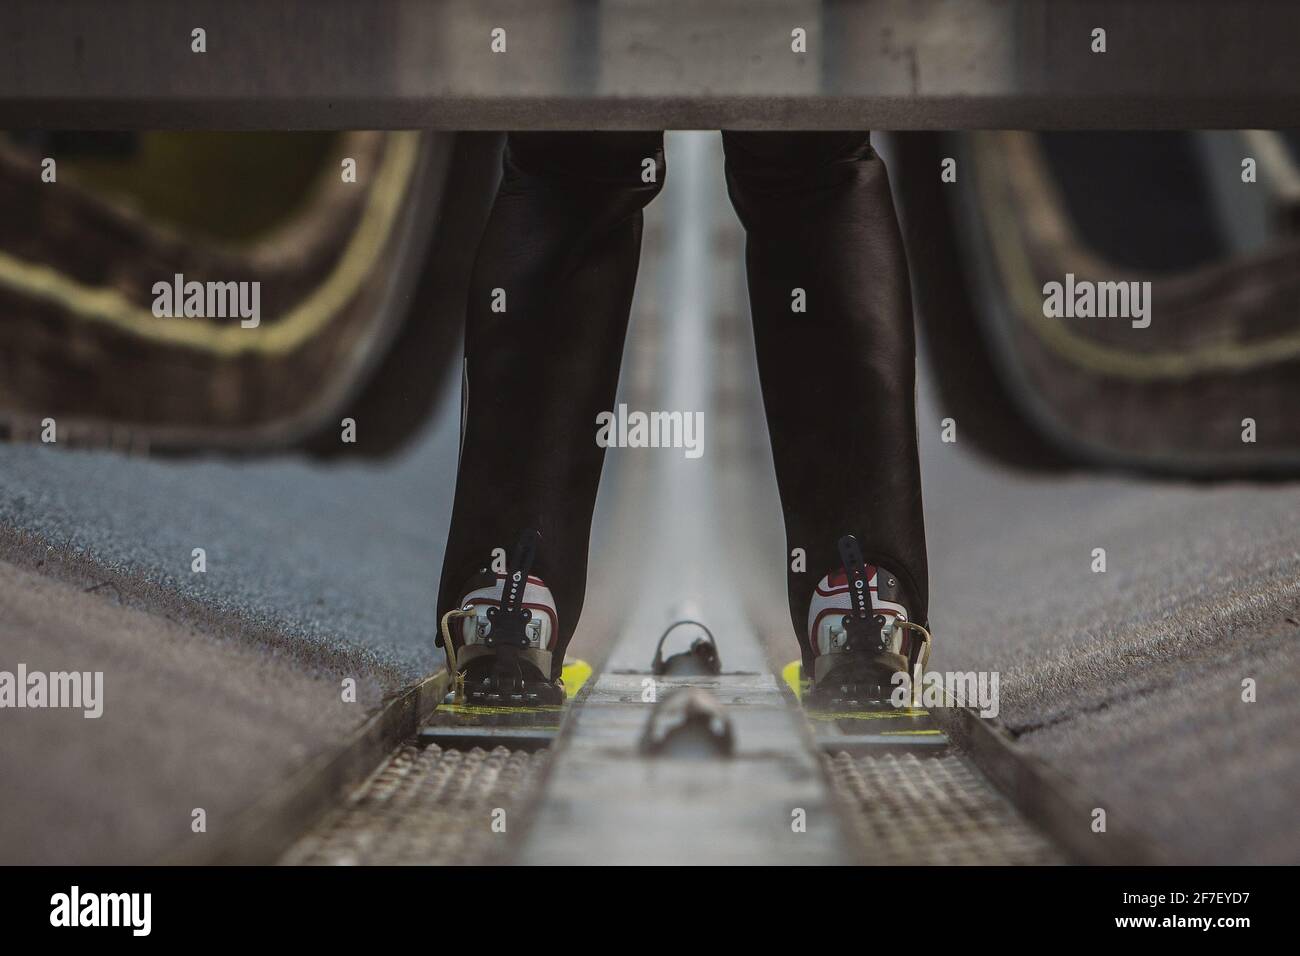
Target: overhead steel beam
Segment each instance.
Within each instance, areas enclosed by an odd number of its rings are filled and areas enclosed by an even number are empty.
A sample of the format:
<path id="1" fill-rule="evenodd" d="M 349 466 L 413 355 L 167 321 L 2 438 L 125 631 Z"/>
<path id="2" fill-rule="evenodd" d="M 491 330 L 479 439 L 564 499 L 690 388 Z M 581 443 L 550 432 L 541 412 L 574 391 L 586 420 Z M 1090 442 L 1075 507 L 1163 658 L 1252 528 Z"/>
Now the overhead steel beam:
<path id="1" fill-rule="evenodd" d="M 1300 5 L 1269 0 L 1143 0 L 654 0 L 114 0 L 6 0 L 0 7 L 0 126 L 54 128 L 708 128 L 1273 128 L 1300 125 Z M 806 53 L 791 50 L 796 29 L 806 30 Z M 1106 30 L 1106 52 L 1094 52 L 1094 29 Z M 493 30 L 504 30 L 505 52 L 492 52 Z M 192 50 L 195 29 L 205 30 L 205 53 Z"/>

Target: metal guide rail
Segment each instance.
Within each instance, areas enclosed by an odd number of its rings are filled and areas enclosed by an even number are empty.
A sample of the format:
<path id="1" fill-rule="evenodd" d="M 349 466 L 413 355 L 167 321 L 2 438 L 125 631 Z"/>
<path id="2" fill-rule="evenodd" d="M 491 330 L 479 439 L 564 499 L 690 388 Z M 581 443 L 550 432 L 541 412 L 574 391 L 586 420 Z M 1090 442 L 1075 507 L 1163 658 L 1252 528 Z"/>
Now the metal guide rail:
<path id="1" fill-rule="evenodd" d="M 854 859 L 815 755 L 807 747 L 773 675 L 739 673 L 676 677 L 645 672 L 603 673 L 566 734 L 519 859 L 527 863 L 710 864 L 804 863 L 848 863 Z"/>
<path id="2" fill-rule="evenodd" d="M 799 703 L 830 781 L 861 847 L 864 861 L 874 864 L 1038 864 L 1067 862 L 1069 858 L 1050 838 L 1027 820 L 952 743 L 944 722 L 922 707 L 864 706 L 819 707 L 805 698 L 810 685 L 804 680 L 798 660 L 782 669 L 782 678 L 791 699 Z"/>
<path id="3" fill-rule="evenodd" d="M 339 808 L 299 841 L 283 858 L 285 864 L 334 865 L 444 865 L 477 864 L 491 861 L 510 845 L 514 812 L 521 808 L 521 799 L 533 792 L 546 767 L 547 751 L 534 752 L 504 748 L 457 750 L 407 744 L 390 756 L 376 774 Z"/>
<path id="4" fill-rule="evenodd" d="M 1067 846 L 1025 815 L 951 741 L 946 731 L 923 711 L 864 710 L 835 714 L 801 709 L 798 689 L 775 675 L 734 673 L 677 676 L 622 672 L 601 674 L 567 708 L 470 708 L 444 703 L 415 738 L 395 751 L 371 778 L 293 847 L 282 862 L 311 864 L 588 863 L 1044 864 L 1103 860 Z M 1075 810 L 1039 786 L 1030 801 L 1050 804 L 1058 816 Z M 1022 782 L 1015 795 L 1022 801 L 1032 796 Z M 501 746 L 515 734 L 520 747 Z"/>
<path id="5" fill-rule="evenodd" d="M 850 809 L 850 822 L 863 848 L 866 862 L 874 864 L 971 864 L 994 865 L 1063 863 L 1068 859 L 1049 838 L 1030 824 L 965 758 L 949 750 L 924 754 L 891 751 L 855 757 L 844 751 L 823 758 L 836 793 Z"/>
<path id="6" fill-rule="evenodd" d="M 734 864 L 1057 864 L 1084 859 L 1023 816 L 924 710 L 803 711 L 797 685 L 763 674 L 652 675 L 647 672 L 608 672 L 576 694 L 571 708 L 474 708 L 448 701 L 352 795 L 282 857 L 291 864 L 463 864 L 467 862 L 528 862 L 532 864 L 659 864 L 663 862 L 728 862 Z"/>
<path id="7" fill-rule="evenodd" d="M 563 670 L 568 699 L 565 705 L 483 706 L 458 701 L 449 677 L 439 683 L 445 696 L 422 720 L 419 731 L 391 752 L 375 772 L 297 841 L 280 862 L 287 864 L 362 865 L 437 865 L 491 862 L 508 856 L 515 849 L 531 795 L 536 792 L 548 764 L 549 749 L 571 713 L 571 704 L 585 694 L 592 668 L 582 660 L 571 661 Z"/>

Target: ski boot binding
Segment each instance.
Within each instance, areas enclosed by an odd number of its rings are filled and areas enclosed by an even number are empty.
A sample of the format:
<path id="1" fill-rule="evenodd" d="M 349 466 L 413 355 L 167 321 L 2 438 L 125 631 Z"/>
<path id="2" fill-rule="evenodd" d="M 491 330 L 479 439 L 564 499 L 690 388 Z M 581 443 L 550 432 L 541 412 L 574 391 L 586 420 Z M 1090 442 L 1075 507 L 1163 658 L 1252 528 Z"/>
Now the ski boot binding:
<path id="1" fill-rule="evenodd" d="M 456 702 L 476 705 L 509 706 L 560 705 L 566 700 L 562 679 L 553 676 L 552 652 L 559 632 L 554 599 L 542 580 L 530 574 L 540 536 L 535 530 L 523 533 L 505 573 L 495 573 L 484 567 L 468 583 L 460 608 L 444 614 L 441 641 L 447 653 L 449 666 L 456 679 Z M 454 635 L 448 622 L 459 618 L 458 635 Z"/>
<path id="2" fill-rule="evenodd" d="M 910 684 L 909 703 L 915 703 L 930 652 L 929 630 L 909 620 L 908 610 L 902 602 L 897 576 L 884 568 L 865 564 L 857 538 L 848 534 L 838 541 L 842 568 L 821 578 L 809 607 L 809 637 L 814 656 L 813 683 L 809 701 L 819 706 L 872 705 L 886 704 L 902 681 L 894 675 L 906 674 Z"/>

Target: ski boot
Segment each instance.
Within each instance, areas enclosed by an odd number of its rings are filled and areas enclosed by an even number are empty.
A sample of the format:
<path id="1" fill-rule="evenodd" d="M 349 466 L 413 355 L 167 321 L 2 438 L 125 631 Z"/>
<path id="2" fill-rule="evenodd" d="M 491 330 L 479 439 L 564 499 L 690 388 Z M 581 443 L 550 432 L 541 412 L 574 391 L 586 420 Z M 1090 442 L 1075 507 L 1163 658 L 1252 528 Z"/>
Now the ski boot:
<path id="1" fill-rule="evenodd" d="M 915 703 L 930 651 L 930 634 L 925 628 L 910 621 L 896 576 L 883 568 L 866 564 L 855 536 L 846 535 L 837 542 L 843 567 L 821 578 L 809 607 L 808 632 L 814 656 L 813 686 L 809 700 L 821 706 L 868 705 L 887 703 L 902 680 L 894 675 L 905 674 L 909 679 L 908 703 Z"/>
<path id="2" fill-rule="evenodd" d="M 553 676 L 552 652 L 558 636 L 558 622 L 553 596 L 540 578 L 530 575 L 540 535 L 533 530 L 522 534 L 505 573 L 495 573 L 484 567 L 466 584 L 466 595 L 459 608 L 443 616 L 441 641 L 456 681 L 457 702 L 479 705 L 510 706 L 564 704 L 565 692 L 562 680 Z M 458 635 L 454 635 L 448 621 L 459 619 Z"/>

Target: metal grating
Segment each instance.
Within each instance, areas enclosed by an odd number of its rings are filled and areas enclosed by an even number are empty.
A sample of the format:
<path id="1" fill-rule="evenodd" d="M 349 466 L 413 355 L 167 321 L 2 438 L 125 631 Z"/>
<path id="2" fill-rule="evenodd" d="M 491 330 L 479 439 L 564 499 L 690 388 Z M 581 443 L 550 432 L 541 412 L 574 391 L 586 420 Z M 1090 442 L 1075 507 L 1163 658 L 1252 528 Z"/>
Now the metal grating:
<path id="1" fill-rule="evenodd" d="M 843 752 L 823 759 L 838 796 L 851 808 L 850 822 L 860 838 L 866 863 L 891 865 L 908 864 L 1057 864 L 1066 862 L 1057 850 L 962 758 L 952 753 L 940 756 L 889 753 L 856 757 Z"/>
<path id="2" fill-rule="evenodd" d="M 498 747 L 488 752 L 478 748 L 469 751 L 445 750 L 433 744 L 424 748 L 408 745 L 398 750 L 346 803 L 305 836 L 285 856 L 283 863 L 317 865 L 447 865 L 480 863 L 499 856 L 512 846 L 522 824 L 516 811 L 525 805 L 524 798 L 533 790 L 546 766 L 547 751 L 528 752 Z M 505 833 L 492 829 L 495 810 L 504 809 Z"/>

